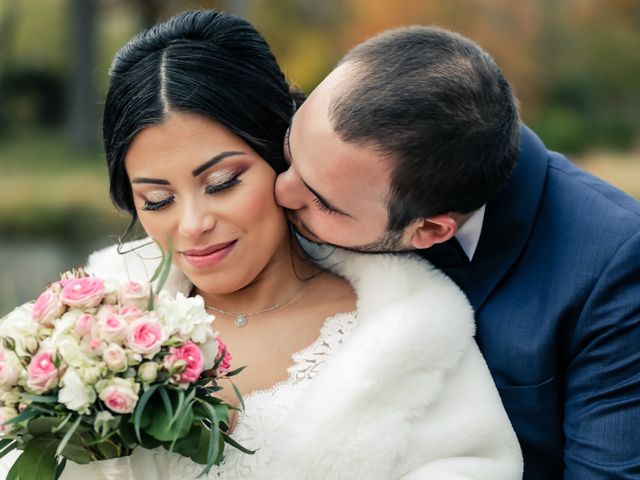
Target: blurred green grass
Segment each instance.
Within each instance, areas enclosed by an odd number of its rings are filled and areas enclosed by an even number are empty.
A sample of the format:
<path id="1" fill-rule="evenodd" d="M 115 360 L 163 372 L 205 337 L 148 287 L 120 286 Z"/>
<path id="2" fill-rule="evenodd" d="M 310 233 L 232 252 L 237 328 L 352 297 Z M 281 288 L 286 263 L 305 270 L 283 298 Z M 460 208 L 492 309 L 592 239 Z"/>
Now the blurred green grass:
<path id="1" fill-rule="evenodd" d="M 26 237 L 63 239 L 72 243 L 85 242 L 102 235 L 118 235 L 126 224 L 126 216 L 116 211 L 109 198 L 108 189 L 108 177 L 104 156 L 99 150 L 75 150 L 67 144 L 61 134 L 54 132 L 37 132 L 30 134 L 17 134 L 0 139 L 0 228 L 3 238 Z"/>

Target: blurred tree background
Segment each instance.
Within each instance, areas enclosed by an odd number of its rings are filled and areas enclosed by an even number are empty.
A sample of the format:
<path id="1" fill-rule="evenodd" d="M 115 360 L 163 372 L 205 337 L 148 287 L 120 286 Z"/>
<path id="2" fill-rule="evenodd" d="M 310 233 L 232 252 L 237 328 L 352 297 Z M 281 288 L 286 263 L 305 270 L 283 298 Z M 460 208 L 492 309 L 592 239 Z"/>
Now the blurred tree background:
<path id="1" fill-rule="evenodd" d="M 217 7 L 249 19 L 265 35 L 291 82 L 308 92 L 318 83 L 347 49 L 369 36 L 391 27 L 415 23 L 434 24 L 455 30 L 475 40 L 493 55 L 516 90 L 525 122 L 537 131 L 549 147 L 563 152 L 588 169 L 640 199 L 640 2 L 635 0 L 293 0 L 0 0 L 0 315 L 19 302 L 28 300 L 65 269 L 82 263 L 92 249 L 115 242 L 128 220 L 116 211 L 108 200 L 106 167 L 100 144 L 100 117 L 110 62 L 117 49 L 140 30 L 185 9 Z"/>

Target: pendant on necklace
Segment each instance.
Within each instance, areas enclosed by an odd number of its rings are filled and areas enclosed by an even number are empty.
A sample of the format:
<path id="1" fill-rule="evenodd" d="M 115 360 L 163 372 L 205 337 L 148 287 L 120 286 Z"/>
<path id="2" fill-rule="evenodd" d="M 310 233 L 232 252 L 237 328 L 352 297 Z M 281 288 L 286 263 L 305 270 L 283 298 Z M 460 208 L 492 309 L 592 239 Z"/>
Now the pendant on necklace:
<path id="1" fill-rule="evenodd" d="M 237 327 L 244 327 L 247 323 L 247 318 L 244 316 L 246 315 L 239 314 L 241 315 L 237 315 L 234 320 L 234 325 Z"/>

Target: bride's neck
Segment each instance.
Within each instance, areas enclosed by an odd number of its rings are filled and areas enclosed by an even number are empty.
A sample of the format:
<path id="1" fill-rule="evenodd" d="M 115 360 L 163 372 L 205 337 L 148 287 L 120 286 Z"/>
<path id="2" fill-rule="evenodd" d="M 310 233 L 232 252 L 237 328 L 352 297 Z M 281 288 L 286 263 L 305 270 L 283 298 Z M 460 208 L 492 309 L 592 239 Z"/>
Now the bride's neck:
<path id="1" fill-rule="evenodd" d="M 274 306 L 283 301 L 304 287 L 306 282 L 319 271 L 318 267 L 305 259 L 298 249 L 298 245 L 292 245 L 289 241 L 286 246 L 274 255 L 263 270 L 246 286 L 234 292 L 223 294 L 217 294 L 200 291 L 196 286 L 194 292 L 202 296 L 207 306 L 212 306 L 222 310 L 236 314 L 243 313 L 249 313 Z"/>

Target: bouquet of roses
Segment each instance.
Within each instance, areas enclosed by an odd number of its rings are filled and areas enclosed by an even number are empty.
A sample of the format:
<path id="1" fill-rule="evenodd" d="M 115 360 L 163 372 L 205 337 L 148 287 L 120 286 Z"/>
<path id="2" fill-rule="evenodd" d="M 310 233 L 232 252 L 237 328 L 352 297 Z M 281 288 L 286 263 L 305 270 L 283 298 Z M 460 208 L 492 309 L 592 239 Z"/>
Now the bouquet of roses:
<path id="1" fill-rule="evenodd" d="M 138 446 L 153 449 L 161 446 L 203 465 L 203 475 L 220 462 L 225 442 L 250 454 L 227 435 L 230 406 L 213 395 L 220 390 L 217 380 L 237 374 L 241 369 L 229 373 L 231 355 L 212 328 L 213 317 L 206 313 L 202 297 L 170 296 L 164 292 L 156 295 L 150 286 L 133 282 L 121 284 L 110 280 L 88 276 L 82 270 L 64 273 L 61 280 L 52 284 L 36 301 L 17 308 L 0 321 L 0 457 L 15 449 L 22 450 L 6 478 L 36 480 L 60 477 L 67 460 L 80 464 L 127 456 Z M 151 281 L 157 281 L 157 291 L 166 280 L 171 256 L 167 255 Z"/>

